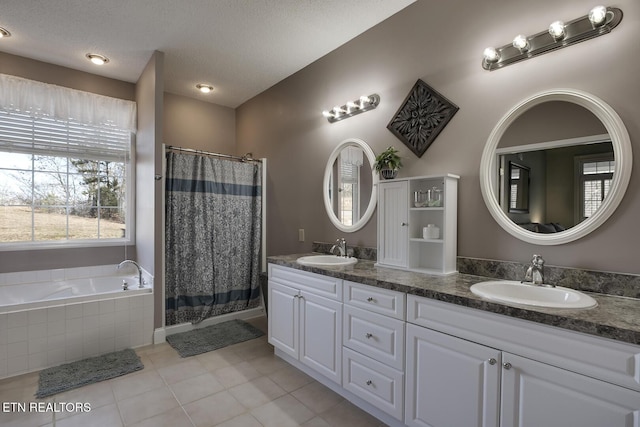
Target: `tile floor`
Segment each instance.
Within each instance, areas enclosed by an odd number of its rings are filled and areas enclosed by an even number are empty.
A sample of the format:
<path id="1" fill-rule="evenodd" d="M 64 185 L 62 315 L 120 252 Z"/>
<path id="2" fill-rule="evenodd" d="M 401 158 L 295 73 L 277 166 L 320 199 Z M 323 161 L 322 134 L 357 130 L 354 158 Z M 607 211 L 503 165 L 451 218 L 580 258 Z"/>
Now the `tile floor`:
<path id="1" fill-rule="evenodd" d="M 38 402 L 34 395 L 37 388 L 38 372 L 0 381 L 0 426 L 92 427 L 142 426 L 159 427 L 202 427 L 209 426 L 242 427 L 333 426 L 364 427 L 384 425 L 310 377 L 274 356 L 266 336 L 189 358 L 182 358 L 166 343 L 144 347 L 136 350 L 145 366 L 143 370 L 114 379 L 90 385 L 43 399 L 42 404 L 67 402 L 90 403 L 90 412 L 11 412 L 10 402 Z M 260 317 L 249 321 L 266 332 L 267 325 L 266 318 Z"/>

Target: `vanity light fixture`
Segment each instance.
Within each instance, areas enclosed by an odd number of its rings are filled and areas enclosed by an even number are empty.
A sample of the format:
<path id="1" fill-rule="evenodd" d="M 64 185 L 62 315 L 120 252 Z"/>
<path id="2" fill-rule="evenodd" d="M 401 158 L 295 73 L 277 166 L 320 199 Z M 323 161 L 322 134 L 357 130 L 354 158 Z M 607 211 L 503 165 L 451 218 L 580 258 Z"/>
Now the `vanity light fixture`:
<path id="1" fill-rule="evenodd" d="M 0 27 L 0 39 L 2 38 L 6 38 L 11 37 L 11 33 L 6 29 L 2 27 Z"/>
<path id="2" fill-rule="evenodd" d="M 205 84 L 196 84 L 196 86 L 194 86 L 204 94 L 207 94 L 213 91 L 214 90 L 213 86 Z"/>
<path id="3" fill-rule="evenodd" d="M 345 119 L 376 108 L 380 101 L 380 96 L 376 94 L 374 94 L 367 96 L 362 96 L 357 100 L 347 102 L 345 105 L 337 106 L 330 110 L 326 110 L 322 112 L 323 116 L 331 123 Z"/>
<path id="4" fill-rule="evenodd" d="M 557 49 L 561 48 L 611 32 L 620 22 L 623 16 L 622 10 L 614 7 L 596 6 L 586 15 L 566 23 L 562 21 L 554 21 L 547 30 L 530 36 L 519 35 L 514 38 L 512 43 L 499 48 L 491 47 L 485 48 L 482 66 L 485 70 L 492 71 L 525 59 Z"/>
<path id="5" fill-rule="evenodd" d="M 86 56 L 90 61 L 96 65 L 103 65 L 109 62 L 108 58 L 102 55 L 97 54 L 87 53 Z"/>

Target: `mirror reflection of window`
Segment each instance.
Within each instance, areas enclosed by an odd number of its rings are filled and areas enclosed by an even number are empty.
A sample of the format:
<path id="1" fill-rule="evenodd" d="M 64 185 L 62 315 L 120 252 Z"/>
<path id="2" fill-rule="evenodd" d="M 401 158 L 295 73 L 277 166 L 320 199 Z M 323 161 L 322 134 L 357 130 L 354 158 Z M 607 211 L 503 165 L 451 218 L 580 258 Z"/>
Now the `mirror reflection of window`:
<path id="1" fill-rule="evenodd" d="M 510 191 L 509 198 L 509 212 L 518 213 L 529 213 L 529 190 L 530 168 L 509 161 L 509 187 Z"/>
<path id="2" fill-rule="evenodd" d="M 349 227 L 360 217 L 359 209 L 360 205 L 360 169 L 363 164 L 363 150 L 354 146 L 343 149 L 339 156 L 338 181 L 338 217 L 341 223 Z"/>
<path id="3" fill-rule="evenodd" d="M 609 190 L 615 169 L 615 162 L 611 156 L 594 156 L 576 156 L 577 170 L 579 174 L 578 178 L 580 185 L 580 193 L 581 197 L 579 203 L 582 219 L 588 218 L 595 213 L 600 206 L 607 195 Z"/>

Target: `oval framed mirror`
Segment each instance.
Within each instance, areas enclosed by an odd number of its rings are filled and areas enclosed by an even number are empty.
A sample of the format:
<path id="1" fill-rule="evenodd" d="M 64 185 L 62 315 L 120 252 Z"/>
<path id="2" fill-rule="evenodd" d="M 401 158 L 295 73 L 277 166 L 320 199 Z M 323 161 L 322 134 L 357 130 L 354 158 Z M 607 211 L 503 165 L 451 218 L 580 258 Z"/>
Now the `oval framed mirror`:
<path id="1" fill-rule="evenodd" d="M 329 157 L 324 174 L 323 189 L 324 205 L 331 222 L 340 230 L 344 232 L 353 232 L 359 230 L 369 221 L 375 209 L 377 200 L 376 187 L 379 178 L 372 167 L 375 160 L 375 155 L 371 148 L 362 140 L 351 138 L 343 141 L 335 148 Z"/>
<path id="2" fill-rule="evenodd" d="M 542 245 L 554 245 L 567 243 L 585 236 L 597 228 L 611 216 L 623 198 L 630 179 L 632 167 L 632 152 L 629 134 L 620 117 L 609 105 L 597 97 L 583 91 L 568 89 L 555 89 L 538 93 L 520 102 L 504 115 L 491 132 L 482 155 L 479 174 L 482 195 L 491 215 L 505 231 L 525 242 Z M 523 197 L 517 191 L 526 191 L 527 211 L 511 205 Z M 510 167 L 512 163 L 527 167 L 526 182 L 522 179 L 522 169 L 515 171 Z M 582 135 L 576 136 L 575 131 L 561 128 L 571 121 Z M 574 206 L 561 213 L 559 207 L 564 204 Z M 549 131 L 560 128 L 555 135 Z M 513 131 L 516 127 L 521 131 L 517 134 Z M 540 135 L 537 140 L 530 135 Z"/>

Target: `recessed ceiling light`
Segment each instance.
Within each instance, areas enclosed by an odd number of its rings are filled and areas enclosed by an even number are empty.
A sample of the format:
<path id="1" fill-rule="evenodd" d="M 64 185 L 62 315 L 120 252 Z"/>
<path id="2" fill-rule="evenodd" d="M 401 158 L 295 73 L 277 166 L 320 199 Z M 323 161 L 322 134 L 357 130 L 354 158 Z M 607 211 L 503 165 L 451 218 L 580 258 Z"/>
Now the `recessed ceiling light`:
<path id="1" fill-rule="evenodd" d="M 212 86 L 205 84 L 198 84 L 197 83 L 196 88 L 202 92 L 202 93 L 207 94 L 213 91 L 214 90 L 213 86 Z"/>
<path id="2" fill-rule="evenodd" d="M 91 62 L 97 65 L 103 65 L 109 62 L 109 59 L 103 55 L 87 53 L 86 56 Z"/>
<path id="3" fill-rule="evenodd" d="M 2 27 L 0 27 L 0 38 L 11 37 L 11 33 L 6 29 Z"/>

